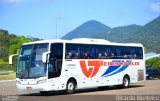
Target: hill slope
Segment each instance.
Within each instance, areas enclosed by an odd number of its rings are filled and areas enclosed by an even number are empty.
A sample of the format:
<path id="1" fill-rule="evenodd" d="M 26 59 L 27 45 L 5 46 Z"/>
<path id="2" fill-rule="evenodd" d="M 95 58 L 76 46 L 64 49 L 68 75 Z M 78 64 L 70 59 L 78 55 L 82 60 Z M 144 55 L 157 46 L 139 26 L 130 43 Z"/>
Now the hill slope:
<path id="1" fill-rule="evenodd" d="M 78 38 L 82 38 L 83 37 L 88 38 L 94 35 L 94 34 L 106 32 L 111 30 L 111 28 L 97 21 L 93 20 L 89 21 L 81 25 L 72 31 L 68 33 L 63 37 L 61 38 L 64 39 L 69 39 Z"/>
<path id="2" fill-rule="evenodd" d="M 124 26 L 113 28 L 112 28 L 110 32 L 100 33 L 102 34 L 96 34 L 93 36 L 91 37 L 96 38 L 102 38 L 106 39 L 110 41 L 117 42 L 124 42 L 124 40 L 126 40 L 130 37 L 132 37 L 130 36 L 136 33 L 140 30 L 142 26 L 133 24 L 133 25 Z"/>
<path id="3" fill-rule="evenodd" d="M 142 27 L 137 33 L 133 35 L 129 38 L 123 41 L 128 42 L 139 42 L 143 44 L 147 49 L 149 51 L 160 52 L 160 16 L 155 19 L 151 21 Z"/>

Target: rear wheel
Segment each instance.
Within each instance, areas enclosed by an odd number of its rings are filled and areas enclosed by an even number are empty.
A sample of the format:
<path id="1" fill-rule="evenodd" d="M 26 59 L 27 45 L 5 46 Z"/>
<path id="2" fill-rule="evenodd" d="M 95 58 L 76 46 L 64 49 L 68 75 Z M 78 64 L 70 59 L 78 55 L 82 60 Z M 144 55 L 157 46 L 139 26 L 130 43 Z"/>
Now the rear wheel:
<path id="1" fill-rule="evenodd" d="M 66 89 L 66 93 L 68 94 L 72 94 L 75 93 L 76 84 L 75 81 L 68 81 Z"/>
<path id="2" fill-rule="evenodd" d="M 130 80 L 128 76 L 126 76 L 123 78 L 123 82 L 122 87 L 124 88 L 128 88 L 130 83 Z"/>

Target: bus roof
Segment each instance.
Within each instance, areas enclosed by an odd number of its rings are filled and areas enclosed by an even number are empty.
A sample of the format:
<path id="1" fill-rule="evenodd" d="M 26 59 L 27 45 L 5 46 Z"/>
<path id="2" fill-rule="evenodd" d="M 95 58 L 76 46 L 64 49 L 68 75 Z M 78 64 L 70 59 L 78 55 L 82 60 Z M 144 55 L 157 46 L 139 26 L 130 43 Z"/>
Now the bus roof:
<path id="1" fill-rule="evenodd" d="M 111 42 L 107 40 L 103 39 L 99 39 L 87 38 L 75 38 L 77 39 L 67 40 L 60 39 L 52 40 L 43 40 L 31 42 L 25 43 L 23 45 L 37 44 L 46 43 L 60 43 L 58 42 L 63 43 L 70 43 L 85 44 L 91 44 L 106 45 L 112 45 L 127 46 L 137 46 L 142 47 L 144 46 L 140 43 L 121 43 Z"/>

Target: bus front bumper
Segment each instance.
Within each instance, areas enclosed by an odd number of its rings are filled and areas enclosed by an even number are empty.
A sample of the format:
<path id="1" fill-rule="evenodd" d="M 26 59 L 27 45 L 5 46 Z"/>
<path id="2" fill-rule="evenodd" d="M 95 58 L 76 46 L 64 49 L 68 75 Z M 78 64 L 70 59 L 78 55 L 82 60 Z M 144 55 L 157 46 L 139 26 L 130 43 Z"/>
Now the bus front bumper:
<path id="1" fill-rule="evenodd" d="M 31 85 L 27 85 L 17 84 L 17 89 L 20 91 L 24 91 L 37 92 L 43 91 L 47 91 L 49 90 L 45 87 L 48 87 L 44 85 L 46 84 L 41 84 Z"/>

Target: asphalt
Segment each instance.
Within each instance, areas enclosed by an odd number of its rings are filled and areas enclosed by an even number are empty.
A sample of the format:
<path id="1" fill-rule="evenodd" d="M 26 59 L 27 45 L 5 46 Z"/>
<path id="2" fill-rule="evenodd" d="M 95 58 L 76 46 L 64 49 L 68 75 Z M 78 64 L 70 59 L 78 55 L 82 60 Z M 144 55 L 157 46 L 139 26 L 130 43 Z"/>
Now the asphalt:
<path id="1" fill-rule="evenodd" d="M 125 101 L 123 100 L 130 101 L 140 101 L 138 100 L 145 101 L 160 101 L 160 80 L 158 79 L 156 80 L 149 80 L 142 82 L 130 85 L 130 87 L 126 89 L 121 89 L 114 86 L 113 87 L 105 88 L 97 89 L 99 88 L 94 88 L 77 90 L 75 94 L 69 95 L 67 95 L 63 92 L 50 92 L 50 93 L 46 95 L 38 94 L 40 93 L 35 93 L 23 92 L 17 91 L 15 81 L 12 81 L 0 82 L 0 101 L 2 100 L 5 101 L 10 101 L 4 99 L 14 99 L 14 101 Z M 148 96 L 153 99 L 151 99 L 147 100 Z M 144 99 L 139 99 L 142 97 Z M 128 99 L 131 98 L 133 99 Z"/>

